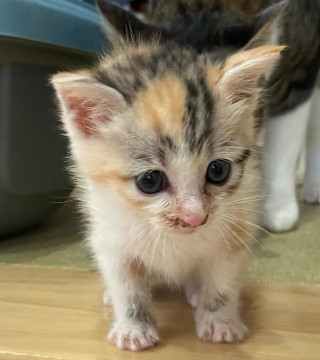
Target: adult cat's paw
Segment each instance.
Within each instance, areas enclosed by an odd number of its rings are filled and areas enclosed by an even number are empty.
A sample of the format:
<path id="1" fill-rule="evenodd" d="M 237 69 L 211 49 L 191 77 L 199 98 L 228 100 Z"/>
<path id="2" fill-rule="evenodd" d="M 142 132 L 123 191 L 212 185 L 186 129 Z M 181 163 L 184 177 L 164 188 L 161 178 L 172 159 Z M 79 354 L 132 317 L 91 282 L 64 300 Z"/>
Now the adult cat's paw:
<path id="1" fill-rule="evenodd" d="M 108 336 L 109 341 L 114 345 L 123 350 L 140 351 L 156 346 L 160 340 L 156 329 L 152 325 L 145 323 L 125 323 L 115 323 L 113 327 Z"/>
<path id="2" fill-rule="evenodd" d="M 317 182 L 313 182 L 306 180 L 302 190 L 302 197 L 304 201 L 310 204 L 313 204 L 320 203 L 320 180 L 319 178 L 319 183 Z"/>
<path id="3" fill-rule="evenodd" d="M 264 226 L 269 230 L 275 232 L 282 232 L 290 230 L 293 228 L 297 221 L 299 216 L 299 210 L 297 202 L 295 199 L 271 199 L 266 200 L 264 205 L 263 220 Z"/>
<path id="4" fill-rule="evenodd" d="M 247 327 L 242 323 L 240 319 L 225 319 L 221 318 L 214 312 L 208 312 L 203 315 L 201 319 L 196 322 L 196 328 L 198 337 L 202 340 L 207 342 L 220 343 L 226 342 L 229 343 L 238 343 L 243 340 L 248 331 Z"/>

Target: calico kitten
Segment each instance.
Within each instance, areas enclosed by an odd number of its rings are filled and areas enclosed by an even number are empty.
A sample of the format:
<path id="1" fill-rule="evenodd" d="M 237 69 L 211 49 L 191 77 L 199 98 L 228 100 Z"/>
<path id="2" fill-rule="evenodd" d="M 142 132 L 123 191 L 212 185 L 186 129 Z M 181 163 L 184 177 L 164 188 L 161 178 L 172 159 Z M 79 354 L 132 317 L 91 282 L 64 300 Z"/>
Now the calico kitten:
<path id="1" fill-rule="evenodd" d="M 306 139 L 306 172 L 302 195 L 303 199 L 310 203 L 320 203 L 320 118 L 319 114 L 320 91 L 316 83 L 320 65 L 320 0 L 291 0 L 279 3 L 275 0 L 242 0 L 237 1 L 217 0 L 155 0 L 143 1 L 147 5 L 147 23 L 139 20 L 139 25 L 134 22 L 135 18 L 128 14 L 125 24 L 122 17 L 109 17 L 114 11 L 106 1 L 100 0 L 100 7 L 106 18 L 108 27 L 126 35 L 129 24 L 131 39 L 136 36 L 146 38 L 155 33 L 164 40 L 170 39 L 183 46 L 191 47 L 200 52 L 227 48 L 248 49 L 265 44 L 283 44 L 287 46 L 279 65 L 268 79 L 268 96 L 261 111 L 265 126 L 263 170 L 263 184 L 262 188 L 264 223 L 267 228 L 273 231 L 283 231 L 291 229 L 297 221 L 299 214 L 295 183 L 295 170 Z M 282 8 L 280 16 L 274 15 Z"/>
<path id="2" fill-rule="evenodd" d="M 108 290 L 106 301 L 112 303 L 115 319 L 108 339 L 119 348 L 136 351 L 155 346 L 159 341 L 152 305 L 150 279 L 155 275 L 172 284 L 185 286 L 186 294 L 191 304 L 196 307 L 195 317 L 197 334 L 203 341 L 218 342 L 240 342 L 248 331 L 238 313 L 239 292 L 242 272 L 245 268 L 248 247 L 255 227 L 255 209 L 254 201 L 259 183 L 255 150 L 257 132 L 255 128 L 255 112 L 261 91 L 259 79 L 273 68 L 279 58 L 282 46 L 264 46 L 252 50 L 227 53 L 200 54 L 173 44 L 153 42 L 117 47 L 108 55 L 104 56 L 98 66 L 87 71 L 56 74 L 52 79 L 61 110 L 61 117 L 70 143 L 73 171 L 82 191 L 82 210 L 88 219 L 88 240 Z"/>

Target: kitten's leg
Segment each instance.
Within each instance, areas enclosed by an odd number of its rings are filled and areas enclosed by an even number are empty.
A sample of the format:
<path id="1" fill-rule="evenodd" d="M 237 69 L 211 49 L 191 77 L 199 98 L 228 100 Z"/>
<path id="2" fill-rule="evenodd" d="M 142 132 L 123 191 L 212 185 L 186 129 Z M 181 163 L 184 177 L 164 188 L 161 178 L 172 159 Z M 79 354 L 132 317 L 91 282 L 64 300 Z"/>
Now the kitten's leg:
<path id="1" fill-rule="evenodd" d="M 152 302 L 150 289 L 145 275 L 141 268 L 134 264 L 130 266 L 124 264 L 116 263 L 113 258 L 105 259 L 104 263 L 100 265 L 100 269 L 107 280 L 108 288 L 108 297 L 112 302 L 115 319 L 111 330 L 108 337 L 109 341 L 121 349 L 136 351 L 140 351 L 147 348 L 154 347 L 159 341 L 159 337 L 156 328 L 156 321 L 153 314 L 152 307 Z"/>
<path id="2" fill-rule="evenodd" d="M 111 307 L 112 305 L 112 301 L 111 296 L 108 290 L 105 290 L 103 296 L 103 300 L 104 304 Z"/>
<path id="3" fill-rule="evenodd" d="M 194 308 L 196 308 L 198 304 L 200 289 L 200 280 L 198 274 L 196 275 L 192 274 L 194 275 L 190 275 L 184 285 L 184 290 L 186 298 L 189 304 Z"/>
<path id="4" fill-rule="evenodd" d="M 304 185 L 302 192 L 303 199 L 309 203 L 320 203 L 320 89 L 317 88 L 314 92 L 312 100 L 309 123 L 307 134 L 307 156 L 306 173 Z"/>
<path id="5" fill-rule="evenodd" d="M 291 229 L 297 221 L 299 213 L 295 187 L 295 171 L 300 150 L 304 141 L 308 122 L 311 101 L 310 99 L 293 110 L 286 113 L 270 119 L 266 122 L 264 160 L 263 158 L 263 185 L 262 193 L 264 196 L 263 210 L 264 214 L 264 223 L 267 228 L 273 231 L 285 231 Z"/>
<path id="6" fill-rule="evenodd" d="M 241 280 L 242 269 L 247 257 L 243 250 L 236 254 L 230 254 L 220 258 L 209 262 L 202 268 L 201 285 L 201 291 L 199 295 L 199 302 L 196 311 L 196 328 L 198 337 L 203 340 L 218 343 L 222 342 L 237 343 L 243 340 L 247 332 L 247 328 L 243 323 L 238 313 L 239 292 Z"/>

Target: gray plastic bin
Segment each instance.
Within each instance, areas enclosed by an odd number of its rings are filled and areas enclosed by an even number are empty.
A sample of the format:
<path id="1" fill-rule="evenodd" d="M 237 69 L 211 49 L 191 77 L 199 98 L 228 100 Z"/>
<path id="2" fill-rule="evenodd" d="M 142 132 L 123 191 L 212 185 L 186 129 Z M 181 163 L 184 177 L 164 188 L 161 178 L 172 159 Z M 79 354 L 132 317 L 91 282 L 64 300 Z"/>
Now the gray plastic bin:
<path id="1" fill-rule="evenodd" d="M 49 75 L 60 70 L 66 70 L 90 64 L 95 58 L 95 53 L 100 51 L 105 40 L 100 28 L 100 20 L 95 8 L 89 1 L 71 0 L 0 0 L 0 237 L 31 227 L 53 212 L 68 197 L 71 187 L 65 168 L 66 142 L 61 133 L 52 90 L 48 82 Z"/>

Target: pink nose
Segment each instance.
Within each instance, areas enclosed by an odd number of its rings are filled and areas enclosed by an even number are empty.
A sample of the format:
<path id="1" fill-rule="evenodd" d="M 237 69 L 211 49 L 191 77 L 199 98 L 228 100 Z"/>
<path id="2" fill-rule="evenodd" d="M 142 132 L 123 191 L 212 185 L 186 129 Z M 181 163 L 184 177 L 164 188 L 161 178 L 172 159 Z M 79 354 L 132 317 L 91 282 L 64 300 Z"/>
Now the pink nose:
<path id="1" fill-rule="evenodd" d="M 189 214 L 187 213 L 180 217 L 180 221 L 183 226 L 188 227 L 197 227 L 202 225 L 206 223 L 208 215 L 201 215 L 190 213 Z"/>

